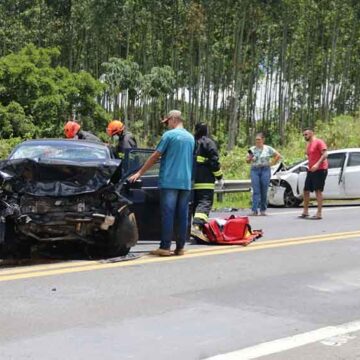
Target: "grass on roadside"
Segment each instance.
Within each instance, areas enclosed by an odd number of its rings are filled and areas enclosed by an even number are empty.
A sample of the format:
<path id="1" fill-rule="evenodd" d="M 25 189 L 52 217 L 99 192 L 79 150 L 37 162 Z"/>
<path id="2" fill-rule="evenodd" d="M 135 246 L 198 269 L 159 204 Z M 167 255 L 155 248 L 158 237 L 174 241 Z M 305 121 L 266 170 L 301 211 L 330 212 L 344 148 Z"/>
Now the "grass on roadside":
<path id="1" fill-rule="evenodd" d="M 214 198 L 213 210 L 218 210 L 227 208 L 231 208 L 242 209 L 246 208 L 248 209 L 251 205 L 251 193 L 249 192 L 244 192 L 240 193 L 231 193 L 223 194 L 223 201 L 218 201 L 218 198 L 216 194 Z"/>

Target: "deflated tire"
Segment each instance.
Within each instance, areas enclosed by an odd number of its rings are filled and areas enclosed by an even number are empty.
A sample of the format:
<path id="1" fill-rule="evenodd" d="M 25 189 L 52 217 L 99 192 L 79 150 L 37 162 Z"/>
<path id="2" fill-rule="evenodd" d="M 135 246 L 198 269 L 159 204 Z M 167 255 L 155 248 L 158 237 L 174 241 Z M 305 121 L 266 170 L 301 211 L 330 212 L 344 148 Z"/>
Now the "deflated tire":
<path id="1" fill-rule="evenodd" d="M 125 215 L 117 216 L 117 217 L 113 226 L 109 228 L 108 234 L 108 238 L 109 250 L 113 255 L 111 256 L 122 256 L 127 255 L 130 250 L 130 248 L 136 244 L 139 238 L 137 225 L 135 215 L 129 212 L 129 213 Z"/>
<path id="2" fill-rule="evenodd" d="M 120 215 L 117 213 L 114 225 L 111 226 L 104 234 L 103 242 L 90 245 L 88 245 L 87 250 L 88 255 L 93 258 L 107 258 L 111 257 L 124 256 L 128 254 L 132 246 L 136 244 L 139 238 L 137 225 L 135 215 L 128 210 L 127 210 Z"/>

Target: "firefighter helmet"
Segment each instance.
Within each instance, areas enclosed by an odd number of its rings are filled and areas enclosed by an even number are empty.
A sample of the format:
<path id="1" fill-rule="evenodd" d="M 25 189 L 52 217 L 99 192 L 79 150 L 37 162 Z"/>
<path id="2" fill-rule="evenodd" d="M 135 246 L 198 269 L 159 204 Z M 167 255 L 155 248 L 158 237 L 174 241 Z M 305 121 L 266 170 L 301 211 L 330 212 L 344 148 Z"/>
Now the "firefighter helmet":
<path id="1" fill-rule="evenodd" d="M 117 120 L 112 120 L 108 125 L 106 130 L 108 135 L 111 136 L 121 133 L 124 129 L 125 126 L 124 125 L 121 121 Z"/>
<path id="2" fill-rule="evenodd" d="M 76 134 L 77 134 L 80 129 L 80 125 L 77 122 L 73 121 L 69 121 L 65 124 L 64 129 L 64 131 L 66 138 L 74 138 Z"/>

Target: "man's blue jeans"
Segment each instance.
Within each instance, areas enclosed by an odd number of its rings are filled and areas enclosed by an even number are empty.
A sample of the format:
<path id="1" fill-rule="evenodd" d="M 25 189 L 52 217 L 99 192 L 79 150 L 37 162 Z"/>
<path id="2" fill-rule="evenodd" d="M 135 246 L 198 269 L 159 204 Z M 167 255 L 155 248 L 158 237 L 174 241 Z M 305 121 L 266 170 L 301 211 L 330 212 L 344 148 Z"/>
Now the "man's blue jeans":
<path id="1" fill-rule="evenodd" d="M 253 191 L 252 202 L 252 211 L 257 212 L 259 207 L 262 212 L 266 211 L 267 207 L 267 197 L 268 189 L 270 181 L 271 174 L 270 167 L 251 167 L 251 183 Z"/>
<path id="2" fill-rule="evenodd" d="M 188 230 L 188 215 L 190 196 L 191 190 L 166 189 L 160 189 L 161 205 L 161 221 L 162 227 L 160 249 L 170 249 L 172 240 L 173 240 L 175 234 L 176 244 L 176 248 L 181 249 L 185 246 Z"/>

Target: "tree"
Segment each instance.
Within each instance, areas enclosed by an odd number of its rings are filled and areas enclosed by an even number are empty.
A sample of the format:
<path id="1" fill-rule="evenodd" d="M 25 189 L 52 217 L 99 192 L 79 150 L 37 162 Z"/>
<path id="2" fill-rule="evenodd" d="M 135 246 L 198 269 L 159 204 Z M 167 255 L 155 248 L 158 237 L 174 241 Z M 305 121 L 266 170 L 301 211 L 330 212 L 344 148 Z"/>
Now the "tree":
<path id="1" fill-rule="evenodd" d="M 102 123 L 105 128 L 106 115 L 103 109 L 96 101 L 96 97 L 101 94 L 104 89 L 103 85 L 86 72 L 72 73 L 67 68 L 51 65 L 60 53 L 57 49 L 39 49 L 32 45 L 28 45 L 17 53 L 11 54 L 0 59 L 0 103 L 3 115 L 3 123 L 6 129 L 2 135 L 6 137 L 25 135 L 52 136 L 62 134 L 62 125 L 74 112 L 77 117 L 93 127 Z"/>
<path id="2" fill-rule="evenodd" d="M 21 105 L 16 102 L 11 102 L 6 106 L 0 105 L 0 137 L 3 138 L 19 137 L 26 138 L 31 138 L 34 134 L 36 129 L 32 122 L 30 118 L 26 116 L 24 110 Z"/>
<path id="3" fill-rule="evenodd" d="M 350 0 L 143 0 L 1 0 L 0 5 L 0 57 L 18 52 L 30 43 L 40 47 L 58 49 L 56 55 L 51 55 L 51 65 L 77 72 L 86 71 L 96 78 L 105 73 L 107 87 L 105 96 L 94 96 L 116 117 L 122 115 L 131 127 L 136 117 L 146 128 L 158 132 L 158 116 L 170 107 L 181 109 L 189 120 L 189 128 L 197 121 L 206 121 L 211 125 L 213 134 L 230 148 L 250 141 L 256 130 L 268 131 L 272 141 L 282 141 L 289 126 L 301 127 L 307 125 L 313 126 L 317 120 L 329 121 L 334 115 L 358 112 L 360 97 L 360 41 L 360 1 Z M 84 109 L 76 103 L 77 86 L 69 85 L 70 98 L 57 89 L 58 84 L 47 77 L 37 88 L 33 82 L 38 81 L 34 64 L 28 63 L 27 81 L 14 84 L 15 97 L 11 94 L 7 98 L 0 88 L 5 108 L 12 100 L 24 107 L 25 116 L 29 114 L 28 106 L 32 107 L 33 122 L 46 120 L 46 112 L 59 119 L 59 107 L 69 113 L 71 108 Z M 153 68 L 163 68 L 171 67 L 175 79 L 171 90 L 160 94 L 150 75 Z M 89 126 L 97 126 L 95 122 L 87 115 Z M 142 86 L 142 74 L 148 76 Z M 21 92 L 16 90 L 20 85 L 24 87 Z M 43 96 L 43 87 L 48 89 Z M 95 112 L 101 114 L 99 107 Z"/>
<path id="4" fill-rule="evenodd" d="M 159 132 L 159 126 L 161 115 L 169 110 L 168 105 L 168 96 L 174 91 L 175 79 L 175 75 L 173 69 L 167 65 L 163 67 L 153 67 L 149 74 L 144 75 L 142 89 L 144 108 L 144 113 L 147 118 L 146 124 L 150 122 L 150 130 L 153 132 Z M 147 107 L 150 101 L 151 110 Z M 151 111 L 151 116 L 149 119 L 149 111 Z"/>
<path id="5" fill-rule="evenodd" d="M 126 125 L 128 121 L 128 104 L 130 101 L 130 116 L 133 120 L 133 108 L 134 102 L 139 92 L 142 80 L 142 75 L 139 70 L 139 66 L 137 63 L 127 59 L 110 58 L 109 61 L 102 64 L 104 71 L 102 78 L 108 86 L 108 91 L 113 100 L 113 118 L 120 118 L 120 109 L 124 115 Z M 119 95 L 121 92 L 121 104 L 119 104 Z M 112 102 L 109 98 L 108 101 Z"/>

